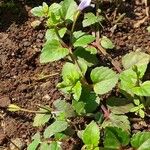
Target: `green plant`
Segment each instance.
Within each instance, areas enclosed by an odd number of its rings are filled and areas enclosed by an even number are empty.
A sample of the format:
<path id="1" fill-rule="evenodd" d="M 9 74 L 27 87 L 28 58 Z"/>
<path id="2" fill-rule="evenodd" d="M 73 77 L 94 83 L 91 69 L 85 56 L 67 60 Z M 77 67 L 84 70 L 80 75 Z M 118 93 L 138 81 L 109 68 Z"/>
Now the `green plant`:
<path id="1" fill-rule="evenodd" d="M 61 75 L 63 80 L 56 86 L 65 94 L 70 94 L 70 100 L 68 104 L 63 100 L 56 100 L 53 105 L 56 109 L 52 109 L 47 106 L 39 106 L 39 111 L 28 110 L 14 105 L 9 106 L 9 111 L 25 111 L 31 113 L 36 113 L 33 124 L 33 126 L 47 126 L 43 134 L 37 133 L 33 138 L 32 143 L 28 146 L 28 150 L 33 150 L 40 146 L 40 149 L 61 149 L 61 145 L 62 139 L 68 136 L 67 131 L 70 130 L 71 122 L 71 118 L 77 116 L 88 117 L 92 118 L 92 122 L 86 126 L 85 130 L 78 132 L 78 136 L 83 140 L 84 145 L 81 149 L 93 150 L 97 150 L 104 145 L 104 149 L 122 149 L 128 145 L 130 140 L 130 133 L 131 129 L 129 120 L 127 115 L 129 112 L 133 112 L 143 118 L 146 116 L 146 112 L 149 106 L 150 86 L 150 81 L 144 81 L 143 78 L 150 60 L 150 56 L 148 54 L 141 52 L 131 52 L 125 55 L 122 59 L 123 70 L 122 70 L 118 61 L 113 60 L 108 52 L 116 47 L 111 40 L 105 36 L 100 36 L 99 28 L 101 27 L 104 19 L 99 8 L 99 0 L 95 5 L 96 10 L 95 14 L 90 12 L 82 14 L 82 10 L 86 7 L 90 5 L 90 1 L 86 1 L 85 5 L 81 2 L 79 6 L 77 4 L 74 0 L 65 0 L 59 3 L 54 3 L 49 6 L 45 3 L 41 6 L 33 8 L 31 11 L 33 15 L 40 18 L 41 23 L 43 23 L 47 29 L 45 36 L 46 41 L 41 52 L 40 59 L 40 63 L 49 63 L 63 59 L 65 60 Z M 100 53 L 113 64 L 113 68 L 100 65 L 98 58 L 99 53 Z M 111 96 L 111 94 L 115 88 L 119 91 L 119 97 Z M 81 13 L 83 16 L 82 24 L 83 30 L 80 29 L 80 25 L 78 23 Z M 105 94 L 109 94 L 107 100 L 103 97 Z M 131 142 L 134 143 L 134 136 Z M 87 28 L 90 32 L 85 32 Z M 114 142 L 110 146 L 110 141 Z M 91 33 L 94 32 L 95 36 Z M 131 146 L 136 147 L 134 144 Z"/>

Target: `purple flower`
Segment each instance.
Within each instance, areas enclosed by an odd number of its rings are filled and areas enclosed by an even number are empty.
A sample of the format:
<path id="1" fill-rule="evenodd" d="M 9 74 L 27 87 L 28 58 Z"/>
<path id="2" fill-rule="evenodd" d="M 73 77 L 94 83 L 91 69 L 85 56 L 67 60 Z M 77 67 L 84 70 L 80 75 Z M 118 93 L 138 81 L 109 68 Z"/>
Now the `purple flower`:
<path id="1" fill-rule="evenodd" d="M 81 0 L 80 5 L 79 3 L 78 9 L 81 11 L 87 7 L 90 6 L 91 0 Z"/>

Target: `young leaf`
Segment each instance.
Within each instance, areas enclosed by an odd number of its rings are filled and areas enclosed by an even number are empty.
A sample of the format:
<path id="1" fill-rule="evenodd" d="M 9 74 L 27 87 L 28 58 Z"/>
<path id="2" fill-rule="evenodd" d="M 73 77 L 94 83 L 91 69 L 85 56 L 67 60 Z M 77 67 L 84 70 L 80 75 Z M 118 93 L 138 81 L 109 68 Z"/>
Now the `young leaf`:
<path id="1" fill-rule="evenodd" d="M 67 118 L 70 117 L 76 116 L 75 115 L 75 113 L 71 104 L 67 103 L 65 100 L 61 100 L 59 99 L 55 101 L 53 102 L 55 103 L 53 103 L 55 107 L 58 111 L 60 111 L 64 112 Z"/>
<path id="2" fill-rule="evenodd" d="M 140 150 L 149 150 L 150 148 L 150 132 L 139 132 L 135 134 L 134 134 L 131 139 L 131 144 L 133 148 Z"/>
<path id="3" fill-rule="evenodd" d="M 88 125 L 87 126 L 85 130 L 84 130 L 82 135 L 82 139 L 85 145 L 89 145 L 98 146 L 100 138 L 100 133 L 99 126 L 93 121 Z"/>
<path id="4" fill-rule="evenodd" d="M 56 34 L 54 29 L 48 29 L 46 32 L 46 33 L 45 37 L 47 41 L 50 41 L 56 39 L 54 40 L 59 40 Z M 66 28 L 62 28 L 58 31 L 60 36 L 62 39 L 67 30 Z"/>
<path id="5" fill-rule="evenodd" d="M 82 90 L 82 86 L 79 80 L 73 88 L 72 87 L 73 98 L 78 101 L 80 98 Z"/>
<path id="6" fill-rule="evenodd" d="M 55 122 L 46 128 L 44 132 L 44 138 L 49 138 L 55 134 L 56 133 L 58 133 L 64 131 L 66 128 L 67 130 L 68 124 L 66 121 L 55 121 Z"/>
<path id="7" fill-rule="evenodd" d="M 62 73 L 63 82 L 60 83 L 56 86 L 59 88 L 64 92 L 66 93 L 70 92 L 68 93 L 72 93 L 72 89 L 76 84 L 79 80 L 81 76 L 81 75 L 78 71 L 77 66 L 71 63 L 67 63 L 63 66 Z"/>
<path id="8" fill-rule="evenodd" d="M 48 41 L 44 46 L 42 50 L 42 52 L 40 56 L 40 62 L 42 63 L 46 63 L 55 61 L 65 57 L 65 56 L 69 54 L 69 50 L 67 48 L 63 48 L 60 43 L 59 41 L 55 40 L 50 40 L 52 41 Z"/>
<path id="9" fill-rule="evenodd" d="M 124 68 L 127 69 L 128 69 L 136 65 L 137 66 L 147 65 L 149 63 L 150 59 L 150 55 L 147 54 L 142 52 L 130 52 L 130 53 L 125 55 L 122 59 L 122 63 Z"/>
<path id="10" fill-rule="evenodd" d="M 86 65 L 90 67 L 94 65 L 98 64 L 98 60 L 95 54 L 90 54 L 90 52 L 89 52 L 85 49 L 81 47 L 79 47 L 74 51 L 74 55 L 77 57 L 78 57 L 79 60 L 82 60 L 82 63 L 84 61 Z"/>
<path id="11" fill-rule="evenodd" d="M 82 23 L 83 23 L 83 27 L 86 27 L 96 23 L 99 22 L 98 17 L 97 19 L 97 15 L 96 17 L 93 13 L 87 13 L 84 15 L 84 19 Z"/>
<path id="12" fill-rule="evenodd" d="M 129 134 L 128 132 L 121 129 L 122 128 L 112 127 L 106 127 L 105 130 L 104 146 L 104 148 L 117 149 L 119 150 L 120 148 L 129 144 L 130 138 Z"/>
<path id="13" fill-rule="evenodd" d="M 73 18 L 77 10 L 77 5 L 75 1 L 73 0 L 64 0 L 62 4 L 62 8 L 61 13 L 63 16 L 65 20 L 69 20 L 73 21 Z"/>
<path id="14" fill-rule="evenodd" d="M 85 34 L 81 36 L 74 41 L 73 46 L 76 47 L 85 47 L 89 44 L 93 42 L 95 39 L 95 37 L 91 35 L 87 35 Z M 80 32 L 80 31 L 79 30 L 79 32 Z"/>
<path id="15" fill-rule="evenodd" d="M 78 101 L 74 100 L 72 103 L 74 104 L 72 104 L 77 113 L 79 114 L 92 113 L 94 111 L 95 111 L 99 104 L 100 100 L 95 93 L 85 87 L 82 87 L 82 92 L 79 100 Z"/>
<path id="16" fill-rule="evenodd" d="M 93 69 L 90 76 L 92 81 L 93 81 L 94 85 L 94 91 L 98 94 L 105 94 L 110 91 L 114 88 L 118 81 L 118 75 L 112 70 L 107 67 L 98 67 L 94 69 Z"/>
<path id="17" fill-rule="evenodd" d="M 58 15 L 59 17 L 60 13 L 59 12 L 62 7 L 61 5 L 57 3 L 52 3 L 54 4 L 50 5 L 49 9 L 49 13 L 48 14 L 50 18 L 52 14 L 55 14 L 57 16 Z"/>
<path id="18" fill-rule="evenodd" d="M 63 67 L 62 72 L 62 76 L 64 77 L 62 77 L 64 81 L 69 82 L 67 83 L 73 84 L 77 82 L 80 78 L 81 76 L 77 70 L 77 68 L 74 64 L 70 63 L 66 63 Z"/>
<path id="19" fill-rule="evenodd" d="M 110 127 L 108 126 L 114 127 L 118 127 L 124 129 L 122 130 L 130 131 L 130 123 L 127 116 L 125 115 L 116 115 L 112 113 L 109 115 L 109 120 L 104 121 L 102 125 L 103 128 Z"/>
<path id="20" fill-rule="evenodd" d="M 35 16 L 40 17 L 44 17 L 45 16 L 45 12 L 43 11 L 43 7 L 41 6 L 37 7 L 34 7 L 31 11 L 31 13 Z"/>
<path id="21" fill-rule="evenodd" d="M 50 145 L 49 150 L 62 150 L 62 149 L 59 143 L 57 142 L 52 142 Z"/>
<path id="22" fill-rule="evenodd" d="M 10 104 L 8 107 L 8 111 L 15 112 L 20 110 L 22 109 L 18 106 L 14 104 Z"/>
<path id="23" fill-rule="evenodd" d="M 113 49 L 115 46 L 110 39 L 105 36 L 103 36 L 100 42 L 103 48 L 108 49 Z"/>
<path id="24" fill-rule="evenodd" d="M 40 108 L 41 114 L 36 114 L 35 118 L 34 119 L 33 126 L 41 126 L 45 124 L 47 122 L 48 122 L 51 117 L 51 115 L 49 111 L 44 109 Z"/>
<path id="25" fill-rule="evenodd" d="M 50 145 L 48 143 L 44 142 L 42 142 L 40 146 L 40 150 L 50 150 Z"/>
<path id="26" fill-rule="evenodd" d="M 150 81 L 146 81 L 139 86 L 141 87 L 133 87 L 132 89 L 133 93 L 139 96 L 150 96 Z"/>
<path id="27" fill-rule="evenodd" d="M 32 140 L 32 143 L 29 144 L 27 148 L 27 150 L 37 150 L 37 148 L 41 141 L 40 138 L 40 133 L 36 133 L 32 138 L 33 142 Z"/>
<path id="28" fill-rule="evenodd" d="M 89 54 L 94 54 L 92 55 L 97 54 L 97 49 L 94 47 L 90 45 L 89 45 L 84 49 L 89 52 L 91 53 Z"/>
<path id="29" fill-rule="evenodd" d="M 49 9 L 49 6 L 44 2 L 43 1 L 42 8 L 43 6 L 43 11 L 45 14 L 48 13 Z"/>
<path id="30" fill-rule="evenodd" d="M 132 69 L 130 69 L 123 71 L 120 75 L 120 81 L 121 79 L 120 85 L 120 89 L 127 92 L 128 93 L 133 96 L 134 96 L 134 94 L 132 90 L 132 88 L 136 86 L 137 79 L 137 75 L 136 74 Z"/>

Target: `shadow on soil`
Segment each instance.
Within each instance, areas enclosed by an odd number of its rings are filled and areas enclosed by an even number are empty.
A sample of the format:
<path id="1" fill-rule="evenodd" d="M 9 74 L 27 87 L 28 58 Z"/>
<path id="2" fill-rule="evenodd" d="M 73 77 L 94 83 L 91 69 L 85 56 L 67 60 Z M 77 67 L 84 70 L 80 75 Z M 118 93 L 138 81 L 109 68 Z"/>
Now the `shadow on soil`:
<path id="1" fill-rule="evenodd" d="M 50 3 L 55 2 L 53 1 L 55 0 L 4 0 L 0 1 L 0 32 L 4 32 L 5 31 L 9 28 L 12 23 L 16 23 L 16 24 L 20 25 L 27 21 L 28 17 L 29 10 L 27 9 L 29 8 L 33 8 L 33 7 L 41 5 L 44 1 L 48 3 Z M 56 2 L 56 0 L 55 1 Z"/>

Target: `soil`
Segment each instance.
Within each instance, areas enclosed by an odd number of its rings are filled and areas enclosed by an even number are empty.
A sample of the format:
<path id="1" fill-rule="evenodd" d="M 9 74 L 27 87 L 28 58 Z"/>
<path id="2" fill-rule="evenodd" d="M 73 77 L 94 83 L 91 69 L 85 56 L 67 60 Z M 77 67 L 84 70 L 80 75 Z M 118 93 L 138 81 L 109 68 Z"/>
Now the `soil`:
<path id="1" fill-rule="evenodd" d="M 2 149 L 9 149 L 10 140 L 14 138 L 19 138 L 23 140 L 27 145 L 30 141 L 33 134 L 39 129 L 32 127 L 33 118 L 34 114 L 25 113 L 21 112 L 17 113 L 11 113 L 6 110 L 6 107 L 11 103 L 16 104 L 21 107 L 33 110 L 37 110 L 37 104 L 47 105 L 52 106 L 53 101 L 59 98 L 63 98 L 63 95 L 57 90 L 56 85 L 61 79 L 60 76 L 61 69 L 63 64 L 63 60 L 58 62 L 43 65 L 39 63 L 39 56 L 44 40 L 45 28 L 34 29 L 31 27 L 31 23 L 34 19 L 29 12 L 33 6 L 37 6 L 41 2 L 34 4 L 32 1 L 31 5 L 28 1 L 18 1 L 14 4 L 16 4 L 20 13 L 16 12 L 12 13 L 10 9 L 6 14 L 6 9 L 0 11 L 0 20 L 2 21 L 0 25 L 0 109 L 0 120 L 1 124 L 0 137 L 0 144 L 2 147 Z M 146 29 L 149 25 L 150 17 L 137 28 L 134 28 L 134 25 L 140 20 L 145 17 L 144 7 L 141 3 L 134 5 L 134 9 L 132 3 L 126 2 L 123 8 L 130 8 L 130 10 L 124 18 L 118 25 L 117 29 L 112 33 L 109 29 L 114 25 L 111 23 L 113 19 L 114 9 L 107 8 L 107 12 L 106 14 L 109 20 L 104 26 L 102 34 L 110 37 L 116 46 L 115 50 L 109 52 L 113 58 L 119 61 L 122 56 L 128 52 L 136 50 L 137 48 L 145 52 L 150 53 L 150 33 L 148 33 Z M 71 137 L 68 141 L 64 142 L 63 147 L 64 150 L 81 149 L 82 144 L 80 140 L 75 137 Z M 150 126 L 148 124 L 148 119 L 144 121 L 141 120 L 141 124 L 136 120 L 132 120 L 133 124 L 133 132 L 136 132 L 138 130 L 150 130 Z M 75 120 L 74 119 L 74 123 L 79 125 L 86 124 L 86 120 L 79 118 Z M 49 75 L 51 76 L 41 79 L 40 79 L 40 75 Z M 147 72 L 147 79 L 150 79 L 150 69 Z M 121 9 L 122 13 L 125 10 Z"/>

